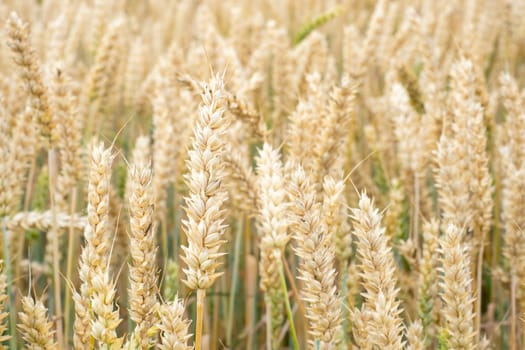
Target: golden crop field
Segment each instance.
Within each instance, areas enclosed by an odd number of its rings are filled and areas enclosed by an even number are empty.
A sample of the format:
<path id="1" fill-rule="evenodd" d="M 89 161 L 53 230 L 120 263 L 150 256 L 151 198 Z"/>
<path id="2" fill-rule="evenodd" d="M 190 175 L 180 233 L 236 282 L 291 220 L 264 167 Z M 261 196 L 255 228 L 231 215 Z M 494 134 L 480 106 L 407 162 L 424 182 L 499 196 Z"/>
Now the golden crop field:
<path id="1" fill-rule="evenodd" d="M 37 350 L 154 349 L 169 350 L 272 349 L 452 350 L 525 349 L 525 0 L 1 0 L 0 5 L 0 211 L 0 348 Z"/>

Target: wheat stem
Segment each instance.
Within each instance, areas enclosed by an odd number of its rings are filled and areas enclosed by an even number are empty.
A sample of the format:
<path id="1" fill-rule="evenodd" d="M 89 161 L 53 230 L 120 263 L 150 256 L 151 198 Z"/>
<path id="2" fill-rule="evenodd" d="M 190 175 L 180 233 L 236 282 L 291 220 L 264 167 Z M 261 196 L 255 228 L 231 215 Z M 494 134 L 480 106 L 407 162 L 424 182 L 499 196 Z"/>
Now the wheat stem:
<path id="1" fill-rule="evenodd" d="M 272 320 L 271 322 L 272 316 L 271 318 L 272 312 L 272 305 L 270 296 L 267 292 L 264 296 L 265 300 L 266 310 L 265 320 L 266 326 L 266 349 L 268 350 L 272 350 L 273 341 Z"/>
<path id="2" fill-rule="evenodd" d="M 235 241 L 233 266 L 232 277 L 230 292 L 229 306 L 227 328 L 227 342 L 228 346 L 232 346 L 232 340 L 233 324 L 235 308 L 235 300 L 237 288 L 238 278 L 239 272 L 240 256 L 242 240 L 243 232 L 243 226 L 244 220 L 240 220 L 237 229 Z"/>
<path id="3" fill-rule="evenodd" d="M 60 278 L 60 263 L 59 236 L 59 231 L 56 226 L 56 217 L 57 209 L 55 199 L 56 183 L 58 167 L 56 149 L 51 147 L 48 152 L 49 185 L 49 197 L 51 200 L 52 222 L 52 230 L 48 231 L 52 236 L 47 238 L 52 240 L 53 278 L 54 303 L 55 307 L 56 327 L 56 334 L 59 347 L 63 347 L 64 344 L 63 339 L 63 321 L 62 304 Z"/>
<path id="4" fill-rule="evenodd" d="M 9 244 L 5 219 L 2 222 L 2 233 L 4 244 L 5 271 L 7 279 L 7 291 L 9 299 L 9 320 L 10 328 L 12 331 L 12 335 L 9 341 L 10 345 L 10 349 L 17 349 L 17 342 L 15 328 L 16 330 L 16 321 L 15 302 L 13 290 L 13 272 L 11 268 L 11 263 L 9 251 Z"/>
<path id="5" fill-rule="evenodd" d="M 76 255 L 74 251 L 76 246 L 76 237 L 74 227 L 70 224 L 68 234 L 67 260 L 66 273 L 66 277 L 67 281 L 71 282 L 73 277 L 74 258 L 76 258 Z M 65 294 L 65 299 L 64 314 L 66 318 L 65 327 L 65 335 L 66 339 L 70 336 L 71 326 L 70 318 L 72 297 L 71 296 L 71 289 L 66 287 Z M 76 188 L 71 191 L 70 215 L 74 214 L 76 205 L 77 197 L 77 192 Z"/>
<path id="6" fill-rule="evenodd" d="M 195 340 L 195 350 L 201 350 L 201 346 L 203 329 L 203 312 L 206 295 L 206 289 L 197 289 L 197 306 Z"/>
<path id="7" fill-rule="evenodd" d="M 511 281 L 511 298 L 510 302 L 511 312 L 511 320 L 510 318 L 511 326 L 510 339 L 509 341 L 511 350 L 517 350 L 516 344 L 517 328 L 516 305 L 516 274 L 512 272 Z"/>
<path id="8" fill-rule="evenodd" d="M 293 349 L 298 350 L 299 349 L 299 345 L 295 327 L 294 323 L 292 310 L 290 304 L 286 282 L 284 272 L 282 260 L 281 258 L 278 259 L 279 263 L 279 273 L 281 286 L 285 304 L 287 316 L 289 322 L 290 328 L 290 332 L 292 337 Z"/>

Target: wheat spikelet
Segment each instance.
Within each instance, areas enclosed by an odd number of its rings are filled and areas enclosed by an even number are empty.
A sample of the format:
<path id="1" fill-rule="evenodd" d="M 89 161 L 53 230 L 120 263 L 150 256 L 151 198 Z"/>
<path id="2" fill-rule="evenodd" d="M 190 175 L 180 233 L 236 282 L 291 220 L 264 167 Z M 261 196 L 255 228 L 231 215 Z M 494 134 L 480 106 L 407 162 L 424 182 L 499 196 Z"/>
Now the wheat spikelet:
<path id="1" fill-rule="evenodd" d="M 130 221 L 131 225 L 130 240 L 131 263 L 129 267 L 129 277 L 130 281 L 129 298 L 130 317 L 136 323 L 135 336 L 139 341 L 142 349 L 146 349 L 148 345 L 147 331 L 157 322 L 157 311 L 159 303 L 157 299 L 157 277 L 156 256 L 157 248 L 155 244 L 153 214 L 153 205 L 154 205 L 151 182 L 151 169 L 143 163 L 135 165 L 131 170 L 132 192 L 130 200 Z"/>
<path id="2" fill-rule="evenodd" d="M 52 145 L 56 140 L 55 130 L 55 122 L 49 106 L 46 88 L 43 84 L 39 64 L 37 60 L 36 54 L 30 43 L 30 31 L 29 24 L 25 22 L 14 12 L 12 12 L 7 22 L 7 27 L 8 45 L 12 52 L 14 61 L 20 70 L 20 74 L 24 81 L 26 89 L 30 98 L 30 104 L 35 114 L 36 121 L 40 127 L 40 132 L 46 141 L 48 145 Z"/>
<path id="3" fill-rule="evenodd" d="M 79 266 L 79 274 L 81 282 L 80 291 L 74 294 L 75 306 L 74 341 L 76 350 L 88 348 L 91 334 L 98 336 L 98 340 L 105 342 L 114 340 L 114 330 L 119 323 L 114 320 L 110 325 L 109 334 L 105 334 L 106 328 L 96 316 L 114 318 L 112 310 L 108 310 L 108 301 L 112 305 L 114 291 L 110 283 L 108 273 L 110 239 L 109 226 L 109 196 L 112 155 L 110 149 L 104 149 L 103 143 L 93 146 L 91 157 L 91 165 L 89 175 L 88 198 L 88 223 L 85 228 L 84 235 L 86 242 L 81 254 Z"/>
<path id="4" fill-rule="evenodd" d="M 525 129 L 525 116 L 522 112 L 525 105 L 525 101 L 518 88 L 516 81 L 507 73 L 502 73 L 499 78 L 500 84 L 500 93 L 504 107 L 507 111 L 506 123 L 509 127 L 505 130 L 508 134 L 508 146 L 511 152 L 510 156 L 512 161 L 519 167 L 525 160 L 525 152 L 522 145 L 525 145 L 525 135 L 520 131 Z"/>
<path id="5" fill-rule="evenodd" d="M 220 247 L 224 243 L 223 234 L 226 227 L 224 223 L 225 213 L 221 206 L 228 196 L 220 184 L 225 170 L 220 163 L 224 145 L 222 138 L 229 121 L 224 117 L 224 94 L 222 81 L 217 77 L 204 86 L 204 90 L 202 94 L 203 102 L 200 111 L 200 116 L 194 129 L 194 135 L 188 161 L 189 174 L 185 177 L 189 190 L 189 194 L 186 198 L 186 212 L 188 217 L 183 223 L 188 240 L 188 246 L 183 246 L 184 254 L 183 259 L 187 266 L 184 270 L 186 277 L 184 281 L 190 289 L 208 289 L 221 274 L 215 271 L 219 265 L 218 259 L 224 254 L 220 252 Z"/>
<path id="6" fill-rule="evenodd" d="M 135 146 L 132 152 L 131 159 L 131 164 L 150 164 L 152 161 L 152 149 L 150 139 L 148 136 L 142 135 L 136 138 L 135 142 Z M 124 202 L 128 205 L 130 199 L 132 194 L 132 181 L 128 170 L 124 192 Z"/>
<path id="7" fill-rule="evenodd" d="M 96 318 L 91 322 L 91 333 L 94 339 L 98 341 L 98 346 L 102 349 L 120 349 L 124 340 L 117 337 L 116 330 L 121 321 L 118 310 L 115 307 L 114 303 L 116 291 L 114 282 L 109 278 L 109 269 L 107 268 L 101 273 L 97 274 L 93 277 L 91 282 L 94 293 L 91 299 L 91 305 L 92 311 Z"/>
<path id="8" fill-rule="evenodd" d="M 104 149 L 104 145 L 101 143 L 93 147 L 91 155 L 91 164 L 89 177 L 87 219 L 88 223 L 85 228 L 84 233 L 86 244 L 82 252 L 81 259 L 80 275 L 83 282 L 81 289 L 82 295 L 90 298 L 92 294 L 90 278 L 104 269 L 107 268 L 110 237 L 109 226 L 109 201 L 110 179 L 112 157 L 110 149 Z"/>
<path id="9" fill-rule="evenodd" d="M 290 124 L 287 130 L 287 151 L 289 159 L 298 164 L 304 167 L 306 172 L 310 174 L 315 170 L 316 164 L 316 159 L 313 151 L 309 145 L 317 142 L 317 131 L 320 126 L 321 116 L 319 115 L 321 112 L 320 105 L 322 102 L 320 91 L 316 88 L 316 93 L 311 95 L 308 99 L 299 101 L 295 110 L 290 117 Z M 320 79 L 318 74 L 311 80 Z M 316 81 L 311 84 L 315 86 L 320 82 Z"/>
<path id="10" fill-rule="evenodd" d="M 113 234 L 111 235 L 112 243 L 110 261 L 110 268 L 111 274 L 115 275 L 119 274 L 119 279 L 116 284 L 122 283 L 126 284 L 128 283 L 121 280 L 127 277 L 126 263 L 129 253 L 129 239 L 125 222 L 126 220 L 125 209 L 126 207 L 113 186 L 111 186 L 109 193 L 109 229 Z M 125 299 L 125 295 L 121 295 L 121 299 Z"/>
<path id="11" fill-rule="evenodd" d="M 356 91 L 355 87 L 348 77 L 343 77 L 340 86 L 334 86 L 329 95 L 327 107 L 326 116 L 322 121 L 322 125 L 320 138 L 320 142 L 315 145 L 315 150 L 318 163 L 318 180 L 323 179 L 324 175 L 334 175 L 334 171 L 338 171 L 344 165 L 348 143 L 349 136 L 352 135 L 353 113 Z"/>
<path id="12" fill-rule="evenodd" d="M 91 308 L 89 299 L 83 296 L 77 292 L 75 292 L 72 297 L 75 305 L 75 318 L 73 330 L 74 331 L 73 342 L 75 350 L 86 350 L 90 348 L 90 329 L 92 316 L 91 315 Z"/>
<path id="13" fill-rule="evenodd" d="M 5 137 L 9 142 L 5 144 L 1 151 L 2 162 L 0 162 L 2 170 L 0 186 L 2 186 L 0 193 L 0 216 L 12 215 L 16 212 L 23 192 L 23 185 L 27 177 L 27 171 L 34 156 L 36 151 L 37 145 L 32 118 L 33 110 L 28 106 L 19 116 L 13 129 L 11 138 Z"/>
<path id="14" fill-rule="evenodd" d="M 103 1 L 97 0 L 93 3 L 93 7 L 90 12 L 92 12 L 93 16 L 91 20 L 90 46 L 92 53 L 97 53 L 99 50 L 101 45 L 101 40 L 103 40 L 103 36 L 107 25 L 107 18 L 109 13 L 109 8 L 108 4 Z"/>
<path id="15" fill-rule="evenodd" d="M 443 301 L 441 312 L 443 319 L 443 327 L 447 335 L 447 347 L 455 349 L 476 349 L 475 340 L 476 334 L 474 330 L 474 315 L 473 308 L 475 300 L 472 295 L 472 282 L 470 266 L 470 254 L 466 245 L 462 243 L 463 235 L 462 231 L 454 225 L 449 225 L 446 229 L 445 234 L 442 238 L 440 244 L 442 278 L 440 282 L 441 291 L 441 297 Z"/>
<path id="16" fill-rule="evenodd" d="M 42 231 L 47 231 L 50 227 L 52 223 L 52 215 L 50 211 L 39 212 L 31 211 L 26 212 L 19 212 L 12 216 L 6 217 L 5 220 L 6 225 L 9 230 L 30 230 L 34 229 Z M 85 227 L 87 222 L 86 217 L 76 215 L 70 215 L 62 213 L 58 213 L 56 217 L 56 226 L 63 229 L 65 228 L 72 227 L 77 230 L 83 230 Z"/>
<path id="17" fill-rule="evenodd" d="M 291 110 L 294 97 L 290 88 L 293 73 L 292 60 L 289 48 L 291 44 L 289 37 L 286 32 L 286 29 L 273 23 L 273 27 L 269 28 L 267 36 L 272 53 L 272 73 L 271 77 L 273 92 L 274 116 L 273 114 L 274 126 L 274 131 L 282 127 L 283 121 L 282 115 L 284 111 Z"/>
<path id="18" fill-rule="evenodd" d="M 167 197 L 169 185 L 173 178 L 175 152 L 176 152 L 173 135 L 174 131 L 174 121 L 170 113 L 167 97 L 164 93 L 159 91 L 156 96 L 153 102 L 153 108 L 154 112 L 153 116 L 154 130 L 153 138 L 154 142 L 152 149 L 153 167 L 154 172 L 153 185 L 155 200 L 155 216 L 157 221 L 164 220 L 167 213 Z"/>
<path id="19" fill-rule="evenodd" d="M 193 349 L 191 346 L 187 345 L 188 340 L 191 336 L 189 332 L 190 321 L 184 317 L 184 307 L 177 295 L 174 300 L 160 306 L 159 313 L 160 322 L 158 326 L 160 330 L 161 334 L 160 333 L 161 343 L 157 345 L 160 350 L 189 350 Z"/>
<path id="20" fill-rule="evenodd" d="M 361 84 L 362 80 L 368 69 L 370 57 L 375 58 L 374 52 L 378 46 L 382 28 L 385 20 L 387 9 L 387 1 L 382 0 L 377 2 L 372 15 L 370 21 L 362 47 L 357 56 L 355 65 L 353 65 L 353 69 L 349 73 L 353 80 Z"/>
<path id="21" fill-rule="evenodd" d="M 323 183 L 323 200 L 322 215 L 329 234 L 334 242 L 336 257 L 339 263 L 340 273 L 346 267 L 352 254 L 352 241 L 351 228 L 348 219 L 348 207 L 344 192 L 344 183 L 340 175 L 337 179 L 330 176 L 325 176 Z"/>
<path id="22" fill-rule="evenodd" d="M 131 46 L 124 76 L 124 104 L 129 108 L 131 108 L 139 105 L 138 89 L 140 85 L 140 82 L 144 75 L 146 70 L 145 61 L 145 50 L 146 46 L 142 38 L 138 37 L 131 45 Z"/>
<path id="23" fill-rule="evenodd" d="M 425 349 L 425 341 L 423 331 L 423 327 L 419 321 L 415 321 L 408 327 L 407 334 L 407 339 L 408 343 L 407 350 L 421 350 Z"/>
<path id="24" fill-rule="evenodd" d="M 398 179 L 392 179 L 391 187 L 389 193 L 389 205 L 388 210 L 385 214 L 384 219 L 385 233 L 388 237 L 389 241 L 394 242 L 398 237 L 400 233 L 400 217 L 403 211 L 404 193 L 403 188 Z"/>
<path id="25" fill-rule="evenodd" d="M 371 318 L 370 312 L 366 309 L 361 310 L 357 308 L 353 308 L 351 311 L 350 318 L 352 325 L 352 332 L 354 343 L 361 349 L 372 349 L 372 344 L 369 343 L 368 338 L 369 340 L 368 323 L 370 322 Z"/>
<path id="26" fill-rule="evenodd" d="M 254 107 L 250 105 L 243 99 L 234 94 L 227 94 L 226 99 L 229 111 L 235 115 L 240 120 L 249 125 L 251 131 L 256 137 L 260 138 L 264 138 L 267 133 L 266 128 L 263 117 L 258 113 L 254 109 Z"/>
<path id="27" fill-rule="evenodd" d="M 238 150 L 233 147 L 228 147 L 228 151 L 224 153 L 223 158 L 228 175 L 226 179 L 226 184 L 229 190 L 230 197 L 234 200 L 237 206 L 246 213 L 251 216 L 255 216 L 258 207 L 259 207 L 256 187 L 256 179 L 250 166 L 246 162 Z"/>
<path id="28" fill-rule="evenodd" d="M 185 199 L 187 219 L 183 220 L 183 228 L 189 244 L 182 247 L 184 253 L 183 260 L 186 265 L 184 272 L 186 277 L 183 281 L 190 289 L 197 290 L 197 309 L 195 346 L 196 350 L 201 350 L 203 313 L 206 289 L 212 286 L 215 281 L 222 273 L 216 271 L 220 264 L 219 258 L 225 254 L 219 251 L 225 241 L 223 237 L 226 227 L 224 223 L 226 213 L 222 206 L 227 199 L 227 193 L 221 183 L 225 175 L 225 169 L 221 163 L 225 145 L 224 138 L 229 121 L 224 113 L 225 103 L 225 95 L 223 81 L 218 77 L 214 77 L 208 84 L 204 84 L 202 96 L 203 103 L 200 109 L 200 115 L 195 126 L 191 149 L 188 153 L 189 159 L 187 163 L 189 171 L 185 178 L 189 191 L 188 195 Z"/>
<path id="29" fill-rule="evenodd" d="M 272 148 L 269 144 L 265 143 L 256 160 L 257 164 L 257 180 L 259 211 L 257 218 L 257 228 L 260 239 L 260 254 L 259 269 L 261 277 L 260 282 L 261 289 L 265 294 L 266 311 L 271 313 L 272 347 L 279 347 L 279 335 L 283 318 L 283 297 L 281 292 L 279 271 L 281 263 L 281 257 L 289 239 L 287 231 L 289 223 L 285 216 L 289 207 L 285 185 L 283 167 L 278 150 Z"/>
<path id="30" fill-rule="evenodd" d="M 439 223 L 436 219 L 423 224 L 423 241 L 422 256 L 420 264 L 418 287 L 418 313 L 421 320 L 424 334 L 427 340 L 433 339 L 436 335 L 436 326 L 438 322 L 438 296 L 439 288 L 437 280 L 438 280 L 439 254 L 438 250 L 439 246 Z"/>
<path id="31" fill-rule="evenodd" d="M 331 232 L 321 218 L 322 206 L 315 200 L 316 196 L 315 188 L 310 183 L 303 169 L 298 165 L 293 173 L 290 188 L 290 199 L 295 207 L 292 211 L 292 228 L 296 245 L 295 251 L 300 260 L 299 272 L 301 276 L 297 277 L 304 282 L 301 292 L 302 299 L 307 302 L 306 315 L 309 321 L 309 332 L 314 342 L 319 341 L 323 349 L 336 345 L 336 333 L 339 329 L 341 321 L 341 301 L 338 295 L 336 286 L 335 253 L 333 238 Z"/>
<path id="32" fill-rule="evenodd" d="M 399 83 L 394 83 L 390 95 L 390 103 L 396 112 L 393 118 L 395 127 L 394 131 L 397 139 L 399 150 L 400 163 L 405 172 L 410 172 L 417 173 L 421 168 L 422 159 L 420 157 L 422 153 L 417 151 L 421 148 L 421 139 L 413 136 L 418 134 L 420 123 L 420 115 L 410 106 L 408 91 Z"/>
<path id="33" fill-rule="evenodd" d="M 303 41 L 298 45 L 296 47 L 293 53 L 294 64 L 296 65 L 295 71 L 291 78 L 292 83 L 291 88 L 293 88 L 298 96 L 308 96 L 312 86 L 309 76 L 318 75 L 321 79 L 323 71 L 325 71 L 328 53 L 327 44 L 325 38 L 321 35 L 319 31 L 314 31 Z"/>
<path id="34" fill-rule="evenodd" d="M 381 216 L 376 208 L 374 208 L 373 203 L 366 194 L 361 194 L 358 208 L 352 210 L 352 217 L 354 229 L 354 233 L 357 238 L 357 251 L 359 259 L 360 274 L 365 291 L 362 295 L 365 299 L 362 313 L 371 319 L 366 326 L 367 338 L 370 343 L 387 349 L 400 349 L 403 345 L 402 335 L 403 331 L 403 324 L 400 315 L 402 310 L 396 297 L 398 293 L 396 269 L 391 250 L 387 244 L 388 240 L 385 235 L 385 230 L 381 225 Z"/>
<path id="35" fill-rule="evenodd" d="M 118 36 L 121 29 L 122 23 L 120 20 L 115 20 L 109 27 L 102 40 L 96 54 L 95 62 L 90 71 L 86 88 L 87 90 L 86 95 L 92 100 L 99 99 L 101 104 L 107 103 L 108 95 L 115 78 L 114 75 L 118 61 Z"/>
<path id="36" fill-rule="evenodd" d="M 27 171 L 36 153 L 37 140 L 32 119 L 32 111 L 29 107 L 22 111 L 13 128 L 11 138 L 3 135 L 1 136 L 9 141 L 0 151 L 0 217 L 15 214 L 23 193 L 23 188 L 27 175 Z M 15 229 L 15 233 L 10 238 L 9 246 L 12 259 L 13 271 L 18 276 L 18 268 L 24 245 L 23 235 Z"/>
<path id="37" fill-rule="evenodd" d="M 78 100 L 73 91 L 74 86 L 69 76 L 59 68 L 56 68 L 53 75 L 52 83 L 50 87 L 50 102 L 53 107 L 54 115 L 56 122 L 57 146 L 59 151 L 61 168 L 56 184 L 55 201 L 58 210 L 68 212 L 68 204 L 66 200 L 74 189 L 77 182 L 80 176 L 80 146 L 82 134 L 82 126 L 83 122 L 78 109 Z"/>
<path id="38" fill-rule="evenodd" d="M 63 59 L 67 36 L 69 29 L 69 20 L 68 15 L 72 15 L 71 10 L 64 10 L 64 12 L 58 16 L 51 22 L 50 27 L 51 32 L 50 36 L 48 52 L 46 52 L 45 59 L 46 64 L 50 65 Z"/>
<path id="39" fill-rule="evenodd" d="M 52 323 L 47 320 L 47 309 L 44 305 L 41 300 L 34 301 L 32 297 L 27 297 L 22 298 L 22 311 L 18 313 L 19 321 L 18 327 L 26 344 L 26 348 L 30 350 L 59 350 L 58 344 L 54 340 L 54 332 Z"/>
<path id="40" fill-rule="evenodd" d="M 467 100 L 461 95 L 461 103 L 465 105 L 466 110 L 463 115 L 458 115 L 457 118 L 468 118 L 466 138 L 470 159 L 469 163 L 472 174 L 469 180 L 469 189 L 471 192 L 471 208 L 473 214 L 472 223 L 472 227 L 476 244 L 482 244 L 487 233 L 490 228 L 490 224 L 492 213 L 492 181 L 489 170 L 489 160 L 486 151 L 487 142 L 483 111 L 476 94 L 475 87 L 479 85 L 474 83 L 469 88 L 471 90 Z M 475 69 L 471 61 L 466 60 L 459 63 L 459 69 L 464 71 L 462 74 L 473 76 L 475 80 Z"/>
<path id="41" fill-rule="evenodd" d="M 525 190 L 522 179 L 525 173 L 523 146 L 525 142 L 522 130 L 525 130 L 525 120 L 522 111 L 524 104 L 523 97 L 519 91 L 515 80 L 509 74 L 501 74 L 500 79 L 502 100 L 508 114 L 505 123 L 508 136 L 507 144 L 500 147 L 502 170 L 504 174 L 502 194 L 502 216 L 505 225 L 505 229 L 503 254 L 509 262 L 512 276 L 518 276 L 519 280 L 523 281 L 525 277 L 522 271 L 525 264 L 524 254 L 525 250 L 525 241 L 522 233 L 525 223 L 521 214 L 525 196 Z"/>
<path id="42" fill-rule="evenodd" d="M 474 230 L 473 216 L 490 217 L 491 206 L 490 193 L 491 184 L 488 175 L 487 158 L 484 152 L 484 143 L 483 118 L 481 108 L 475 96 L 474 75 L 471 61 L 463 59 L 454 65 L 451 74 L 452 92 L 450 98 L 451 111 L 453 116 L 451 127 L 443 133 L 439 142 L 437 153 L 437 160 L 439 167 L 436 178 L 439 191 L 439 201 L 443 211 L 444 224 L 453 223 L 459 227 L 464 227 L 470 230 Z M 473 173 L 469 171 L 474 165 L 479 167 L 477 178 L 473 178 Z M 482 232 L 476 229 L 476 237 L 478 243 Z M 480 201 L 482 206 L 473 207 Z M 480 145 L 474 144 L 478 141 Z"/>

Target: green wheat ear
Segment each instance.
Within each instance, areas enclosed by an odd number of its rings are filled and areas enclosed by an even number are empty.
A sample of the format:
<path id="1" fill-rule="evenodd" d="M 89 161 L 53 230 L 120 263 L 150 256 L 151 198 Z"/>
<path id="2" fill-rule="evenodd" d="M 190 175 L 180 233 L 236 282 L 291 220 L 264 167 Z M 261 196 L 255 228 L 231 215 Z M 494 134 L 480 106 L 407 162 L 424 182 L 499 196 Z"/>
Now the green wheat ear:
<path id="1" fill-rule="evenodd" d="M 49 174 L 47 166 L 43 166 L 37 178 L 33 196 L 32 205 L 32 210 L 38 210 L 42 211 L 47 207 L 47 203 L 49 199 L 49 187 L 48 189 Z"/>
<path id="2" fill-rule="evenodd" d="M 125 163 L 120 162 L 116 167 L 116 183 L 118 196 L 122 199 L 124 198 L 125 194 L 126 183 L 127 177 L 127 167 Z"/>
<path id="3" fill-rule="evenodd" d="M 425 108 L 422 95 L 417 78 L 417 74 L 409 70 L 405 67 L 401 67 L 398 72 L 401 83 L 405 87 L 410 99 L 410 103 L 411 105 L 417 113 L 422 114 L 425 112 Z"/>
<path id="4" fill-rule="evenodd" d="M 320 27 L 329 21 L 337 16 L 342 13 L 342 7 L 338 6 L 333 9 L 319 15 L 308 22 L 304 23 L 300 28 L 294 39 L 294 45 L 298 44 L 306 38 L 311 32 Z"/>
<path id="5" fill-rule="evenodd" d="M 449 346 L 448 345 L 448 341 L 449 335 L 446 329 L 441 329 L 438 336 L 438 350 L 448 350 Z"/>
<path id="6" fill-rule="evenodd" d="M 170 301 L 174 300 L 175 296 L 179 290 L 179 282 L 180 268 L 176 260 L 171 258 L 168 262 L 167 271 L 165 278 L 164 289 L 164 298 L 166 301 Z"/>

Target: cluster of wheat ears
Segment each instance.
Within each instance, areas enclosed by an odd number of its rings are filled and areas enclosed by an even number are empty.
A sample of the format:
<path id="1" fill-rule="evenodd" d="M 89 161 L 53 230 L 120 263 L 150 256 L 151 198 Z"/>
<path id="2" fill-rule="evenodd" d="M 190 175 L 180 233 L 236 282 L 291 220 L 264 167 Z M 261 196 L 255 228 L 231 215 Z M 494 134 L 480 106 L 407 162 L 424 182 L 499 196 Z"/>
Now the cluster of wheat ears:
<path id="1" fill-rule="evenodd" d="M 0 38 L 0 349 L 164 349 L 257 349 L 472 350 L 525 348 L 525 89 L 525 2 L 521 0 L 141 0 L 4 0 L 0 2 L 0 18 L 4 25 Z"/>

